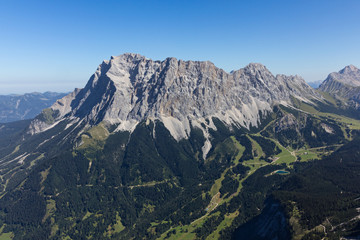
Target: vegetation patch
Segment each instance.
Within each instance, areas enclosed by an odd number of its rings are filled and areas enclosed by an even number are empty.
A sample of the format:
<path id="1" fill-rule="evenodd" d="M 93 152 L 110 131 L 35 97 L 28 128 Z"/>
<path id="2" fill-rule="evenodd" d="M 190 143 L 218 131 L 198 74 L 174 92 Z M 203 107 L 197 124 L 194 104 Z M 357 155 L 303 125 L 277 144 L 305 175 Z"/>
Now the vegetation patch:
<path id="1" fill-rule="evenodd" d="M 55 118 L 57 117 L 59 113 L 57 109 L 57 112 L 50 108 L 47 108 L 43 110 L 42 113 L 37 116 L 37 117 L 39 120 L 48 124 L 53 124 L 55 122 Z"/>
<path id="2" fill-rule="evenodd" d="M 51 216 L 55 213 L 56 209 L 56 204 L 55 200 L 51 199 L 50 199 L 48 200 L 47 201 L 46 208 L 46 212 L 42 220 L 42 224 L 43 223 L 47 220 L 47 218 Z"/>

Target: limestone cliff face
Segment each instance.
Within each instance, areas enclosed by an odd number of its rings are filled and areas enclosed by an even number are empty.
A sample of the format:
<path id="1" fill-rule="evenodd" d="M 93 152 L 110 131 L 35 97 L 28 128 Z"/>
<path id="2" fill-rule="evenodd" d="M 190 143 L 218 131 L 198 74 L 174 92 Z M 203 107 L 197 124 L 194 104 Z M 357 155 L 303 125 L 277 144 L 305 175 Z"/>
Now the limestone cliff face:
<path id="1" fill-rule="evenodd" d="M 347 66 L 338 72 L 334 72 L 329 74 L 328 76 L 320 86 L 321 91 L 322 90 L 331 90 L 331 85 L 329 85 L 333 82 L 337 82 L 340 83 L 344 85 L 355 87 L 360 87 L 360 69 L 359 69 L 352 65 Z"/>
<path id="2" fill-rule="evenodd" d="M 343 69 L 338 72 L 331 73 L 324 81 L 319 88 L 320 91 L 327 92 L 331 94 L 340 99 L 351 100 L 347 103 L 354 106 L 358 109 L 360 102 L 360 69 L 359 69 L 352 65 L 348 65 Z"/>
<path id="3" fill-rule="evenodd" d="M 93 125 L 103 121 L 118 125 L 117 131 L 130 131 L 142 120 L 160 120 L 170 132 L 175 139 L 187 138 L 190 132 L 190 124 L 203 130 L 205 137 L 208 137 L 208 128 L 216 128 L 210 118 L 216 117 L 229 126 L 233 125 L 243 127 L 257 126 L 260 120 L 259 111 L 264 116 L 271 110 L 274 104 L 281 103 L 287 105 L 291 104 L 291 96 L 295 97 L 308 102 L 320 96 L 298 76 L 273 75 L 264 65 L 252 63 L 242 69 L 228 73 L 209 62 L 191 61 L 184 61 L 173 58 L 168 58 L 163 61 L 154 61 L 137 54 L 123 54 L 102 63 L 83 89 L 77 90 L 55 103 L 51 108 L 54 113 L 54 122 L 48 124 L 33 122 L 33 134 L 48 128 L 53 124 L 64 119 L 71 119 L 75 122 L 80 121 Z"/>

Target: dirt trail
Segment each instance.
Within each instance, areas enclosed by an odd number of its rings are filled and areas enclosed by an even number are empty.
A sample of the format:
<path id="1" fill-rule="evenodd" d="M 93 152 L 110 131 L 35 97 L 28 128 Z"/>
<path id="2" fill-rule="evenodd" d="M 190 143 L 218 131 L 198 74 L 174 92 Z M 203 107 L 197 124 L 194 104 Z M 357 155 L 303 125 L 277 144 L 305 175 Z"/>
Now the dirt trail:
<path id="1" fill-rule="evenodd" d="M 219 192 L 215 194 L 212 198 L 207 208 L 208 209 L 206 214 L 201 217 L 197 219 L 192 222 L 191 221 L 191 225 L 205 217 L 209 215 L 209 213 L 216 209 L 218 205 L 218 203 L 220 199 L 220 192 Z"/>

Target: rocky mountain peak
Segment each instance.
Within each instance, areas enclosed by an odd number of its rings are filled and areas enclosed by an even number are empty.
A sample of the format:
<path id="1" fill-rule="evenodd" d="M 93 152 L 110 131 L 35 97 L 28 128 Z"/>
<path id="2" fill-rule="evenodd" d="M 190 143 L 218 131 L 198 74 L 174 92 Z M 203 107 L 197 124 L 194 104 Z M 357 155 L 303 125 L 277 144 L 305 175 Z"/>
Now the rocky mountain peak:
<path id="1" fill-rule="evenodd" d="M 248 65 L 244 67 L 245 71 L 246 69 L 251 70 L 265 71 L 269 71 L 263 64 L 259 63 L 249 63 Z"/>
<path id="2" fill-rule="evenodd" d="M 328 88 L 331 86 L 332 91 L 336 90 L 340 90 L 341 89 L 334 89 L 334 85 L 338 84 L 338 88 L 339 88 L 341 84 L 343 84 L 352 87 L 356 87 L 360 86 L 360 70 L 354 66 L 353 65 L 349 65 L 344 68 L 338 72 L 334 72 L 329 74 L 329 75 L 325 80 L 320 86 L 319 89 L 323 91 L 330 91 Z"/>
<path id="3" fill-rule="evenodd" d="M 349 65 L 347 66 L 341 70 L 340 69 L 339 73 L 344 74 L 348 74 L 354 72 L 358 72 L 359 70 L 358 68 L 353 65 Z"/>
<path id="4" fill-rule="evenodd" d="M 118 126 L 116 131 L 132 131 L 138 123 L 149 119 L 161 121 L 176 140 L 188 137 L 193 126 L 202 130 L 207 141 L 204 146 L 204 155 L 210 148 L 208 128 L 217 129 L 211 120 L 215 117 L 231 128 L 232 126 L 250 128 L 250 126 L 258 126 L 261 117 L 272 111 L 273 104 L 281 103 L 287 105 L 291 104 L 291 96 L 310 102 L 317 94 L 302 78 L 282 75 L 274 76 L 264 65 L 257 63 L 252 63 L 242 69 L 233 72 L 229 74 L 208 61 L 185 61 L 174 58 L 168 58 L 163 61 L 154 61 L 137 54 L 127 53 L 103 62 L 83 89 L 75 91 L 57 102 L 51 108 L 54 113 L 54 124 L 65 119 L 70 119 L 74 124 L 81 121 L 89 125 L 95 125 L 101 122 L 106 122 Z M 49 128 L 49 123 L 41 123 L 34 121 L 32 129 L 33 134 Z"/>

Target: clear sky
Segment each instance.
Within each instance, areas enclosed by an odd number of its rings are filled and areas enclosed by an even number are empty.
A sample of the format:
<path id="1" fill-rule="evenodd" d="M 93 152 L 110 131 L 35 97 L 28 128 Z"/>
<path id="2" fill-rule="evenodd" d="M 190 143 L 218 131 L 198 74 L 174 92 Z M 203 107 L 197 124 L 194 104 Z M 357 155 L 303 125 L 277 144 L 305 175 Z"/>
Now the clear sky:
<path id="1" fill-rule="evenodd" d="M 208 0 L 131 0 L 127 1 L 71 0 L 40 0 L 0 0 L 0 94 L 19 93 L 38 91 L 71 91 L 76 87 L 83 87 L 101 62 L 111 56 L 129 52 L 139 53 L 155 60 L 162 60 L 170 56 L 185 60 L 210 60 L 217 66 L 227 71 L 241 68 L 252 62 L 261 62 L 274 74 L 281 73 L 302 76 L 306 81 L 323 80 L 330 72 L 337 71 L 350 63 L 360 68 L 360 0 L 286 0 L 282 1 L 260 0 L 233 1 L 229 0 L 218 1 Z"/>

